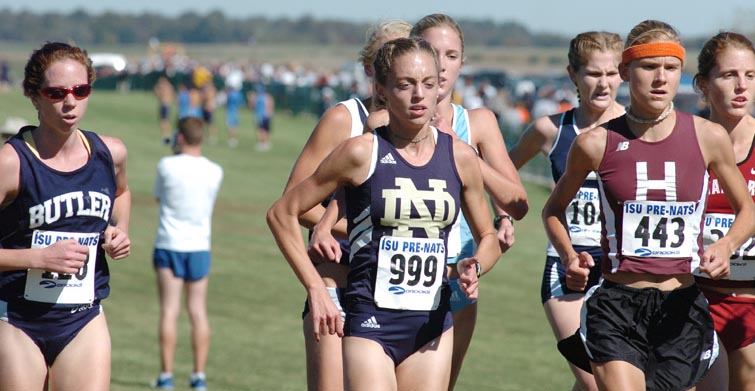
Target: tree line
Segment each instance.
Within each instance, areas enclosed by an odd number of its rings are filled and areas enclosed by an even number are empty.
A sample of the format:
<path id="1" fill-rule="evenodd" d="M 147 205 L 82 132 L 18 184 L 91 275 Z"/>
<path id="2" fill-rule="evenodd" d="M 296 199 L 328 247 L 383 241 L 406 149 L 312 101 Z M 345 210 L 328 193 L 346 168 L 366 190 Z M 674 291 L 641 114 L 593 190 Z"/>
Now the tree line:
<path id="1" fill-rule="evenodd" d="M 0 41 L 13 42 L 39 42 L 51 40 L 72 41 L 82 45 L 95 44 L 127 44 L 144 43 L 154 37 L 162 41 L 190 43 L 245 43 L 276 44 L 287 43 L 310 44 L 340 44 L 361 45 L 370 24 L 330 19 L 316 19 L 310 16 L 303 16 L 297 19 L 260 17 L 232 18 L 217 10 L 206 13 L 186 12 L 174 17 L 167 17 L 156 13 L 128 14 L 109 12 L 91 14 L 81 8 L 68 13 L 39 13 L 1 9 L 0 14 Z M 534 33 L 522 24 L 515 21 L 497 22 L 490 20 L 471 20 L 459 19 L 460 24 L 464 26 L 465 42 L 470 45 L 483 46 L 517 46 L 562 47 L 568 44 L 570 38 L 551 33 Z"/>

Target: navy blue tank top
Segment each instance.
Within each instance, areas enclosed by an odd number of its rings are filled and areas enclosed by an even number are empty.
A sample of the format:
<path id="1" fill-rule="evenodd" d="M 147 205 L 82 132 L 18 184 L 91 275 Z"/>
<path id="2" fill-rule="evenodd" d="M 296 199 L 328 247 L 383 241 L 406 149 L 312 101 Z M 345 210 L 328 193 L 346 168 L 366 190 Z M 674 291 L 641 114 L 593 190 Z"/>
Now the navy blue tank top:
<path id="1" fill-rule="evenodd" d="M 37 245 L 49 245 L 59 233 L 67 233 L 77 237 L 80 243 L 96 248 L 96 257 L 87 262 L 95 262 L 94 273 L 94 301 L 103 299 L 109 295 L 109 271 L 104 252 L 99 242 L 109 222 L 117 188 L 113 160 L 109 150 L 99 136 L 92 132 L 82 131 L 91 148 L 90 159 L 85 165 L 71 172 L 58 171 L 44 164 L 34 153 L 24 140 L 24 134 L 36 128 L 28 125 L 7 141 L 16 150 L 20 160 L 20 179 L 18 195 L 13 202 L 0 211 L 0 246 L 5 249 L 27 249 Z M 25 301 L 27 270 L 14 270 L 0 273 L 0 299 L 9 302 Z M 43 278 L 38 285 L 53 288 L 62 280 L 47 280 Z M 67 307 L 78 306 L 74 303 L 64 304 L 57 303 L 55 307 Z M 80 275 L 73 275 L 68 283 L 75 284 Z"/>
<path id="2" fill-rule="evenodd" d="M 600 223 L 599 218 L 600 208 L 597 177 L 595 173 L 591 172 L 582 185 L 567 209 L 566 216 L 574 249 L 578 252 L 587 251 L 594 257 L 599 257 L 602 253 L 600 246 Z M 551 150 L 548 154 L 553 179 L 556 183 L 563 175 L 566 169 L 568 153 L 579 132 L 576 122 L 575 116 L 576 108 L 563 112 L 555 140 Z M 558 253 L 550 242 L 547 249 L 547 255 L 557 257 Z"/>
<path id="3" fill-rule="evenodd" d="M 574 123 L 574 109 L 562 113 L 561 121 L 553 147 L 548 156 L 551 166 L 552 175 L 554 182 L 558 182 L 560 178 L 565 172 L 568 153 L 573 142 L 578 134 L 576 126 Z"/>
<path id="4" fill-rule="evenodd" d="M 363 184 L 355 187 L 346 187 L 347 220 L 351 251 L 350 269 L 346 294 L 347 300 L 374 301 L 374 293 L 378 264 L 378 255 L 381 238 L 385 236 L 405 238 L 420 238 L 441 239 L 447 248 L 448 233 L 459 214 L 462 183 L 456 168 L 453 152 L 453 140 L 449 135 L 432 129 L 436 139 L 435 150 L 430 160 L 424 166 L 414 166 L 405 161 L 387 138 L 387 130 L 384 126 L 375 131 L 372 159 L 374 169 Z M 414 270 L 412 276 L 419 280 L 427 277 Z M 447 288 L 447 279 L 444 271 L 442 277 L 443 289 Z M 437 265 L 445 270 L 446 256 Z"/>

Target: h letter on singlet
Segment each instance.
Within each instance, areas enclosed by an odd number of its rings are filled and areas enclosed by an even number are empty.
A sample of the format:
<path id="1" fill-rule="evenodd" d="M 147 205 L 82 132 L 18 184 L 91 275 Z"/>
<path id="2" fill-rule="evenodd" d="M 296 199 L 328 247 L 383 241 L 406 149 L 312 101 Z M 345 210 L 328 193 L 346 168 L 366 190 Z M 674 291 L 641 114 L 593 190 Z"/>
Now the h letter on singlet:
<path id="1" fill-rule="evenodd" d="M 648 166 L 647 162 L 636 162 L 636 200 L 647 200 L 647 194 L 648 190 L 665 190 L 666 194 L 666 201 L 677 201 L 676 177 L 675 162 L 671 162 L 664 162 L 664 179 L 652 180 L 648 179 Z"/>

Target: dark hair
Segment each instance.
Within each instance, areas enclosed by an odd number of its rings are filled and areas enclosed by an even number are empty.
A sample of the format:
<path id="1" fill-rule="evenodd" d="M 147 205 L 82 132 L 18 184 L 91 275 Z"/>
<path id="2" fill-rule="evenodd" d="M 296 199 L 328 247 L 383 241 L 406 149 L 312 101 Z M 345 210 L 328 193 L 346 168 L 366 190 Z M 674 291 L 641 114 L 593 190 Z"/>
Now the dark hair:
<path id="1" fill-rule="evenodd" d="M 44 82 L 44 74 L 51 64 L 61 60 L 70 59 L 78 62 L 86 68 L 88 81 L 89 85 L 95 81 L 95 72 L 86 50 L 60 42 L 47 42 L 41 48 L 34 51 L 25 66 L 23 83 L 24 95 L 29 97 L 38 92 Z"/>
<path id="2" fill-rule="evenodd" d="M 708 40 L 703 46 L 698 56 L 698 70 L 693 80 L 693 86 L 698 93 L 702 93 L 699 87 L 700 80 L 707 79 L 710 75 L 711 70 L 716 66 L 718 54 L 731 47 L 752 51 L 755 55 L 755 49 L 752 42 L 743 35 L 733 32 L 721 32 Z"/>
<path id="3" fill-rule="evenodd" d="M 194 146 L 202 143 L 204 137 L 205 127 L 205 123 L 203 119 L 198 117 L 193 117 L 185 117 L 179 120 L 178 125 L 178 131 L 183 137 L 186 144 Z"/>
<path id="4" fill-rule="evenodd" d="M 439 72 L 440 67 L 436 52 L 428 42 L 420 38 L 414 37 L 412 38 L 400 38 L 387 42 L 378 50 L 374 64 L 376 81 L 380 84 L 385 86 L 388 76 L 392 69 L 393 63 L 395 59 L 407 53 L 414 52 L 425 52 L 431 55 L 434 61 L 436 72 Z"/>

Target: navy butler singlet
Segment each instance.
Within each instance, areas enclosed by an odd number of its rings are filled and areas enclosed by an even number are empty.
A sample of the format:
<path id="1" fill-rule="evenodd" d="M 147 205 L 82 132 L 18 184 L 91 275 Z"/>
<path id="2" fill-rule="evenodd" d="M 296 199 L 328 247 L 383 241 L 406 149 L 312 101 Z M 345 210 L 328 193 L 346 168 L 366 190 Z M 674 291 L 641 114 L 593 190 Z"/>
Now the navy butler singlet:
<path id="1" fill-rule="evenodd" d="M 82 137 L 90 146 L 90 158 L 82 167 L 70 172 L 57 171 L 43 163 L 30 145 L 32 126 L 22 128 L 14 137 L 6 141 L 18 152 L 20 163 L 20 176 L 19 191 L 15 200 L 0 211 L 0 246 L 5 249 L 43 248 L 63 239 L 73 238 L 90 249 L 87 264 L 74 275 L 61 274 L 32 269 L 0 272 L 0 300 L 21 305 L 28 301 L 56 307 L 79 307 L 83 304 L 90 304 L 109 296 L 109 271 L 100 240 L 109 223 L 117 188 L 113 160 L 109 150 L 99 136 L 92 132 L 82 131 Z"/>

